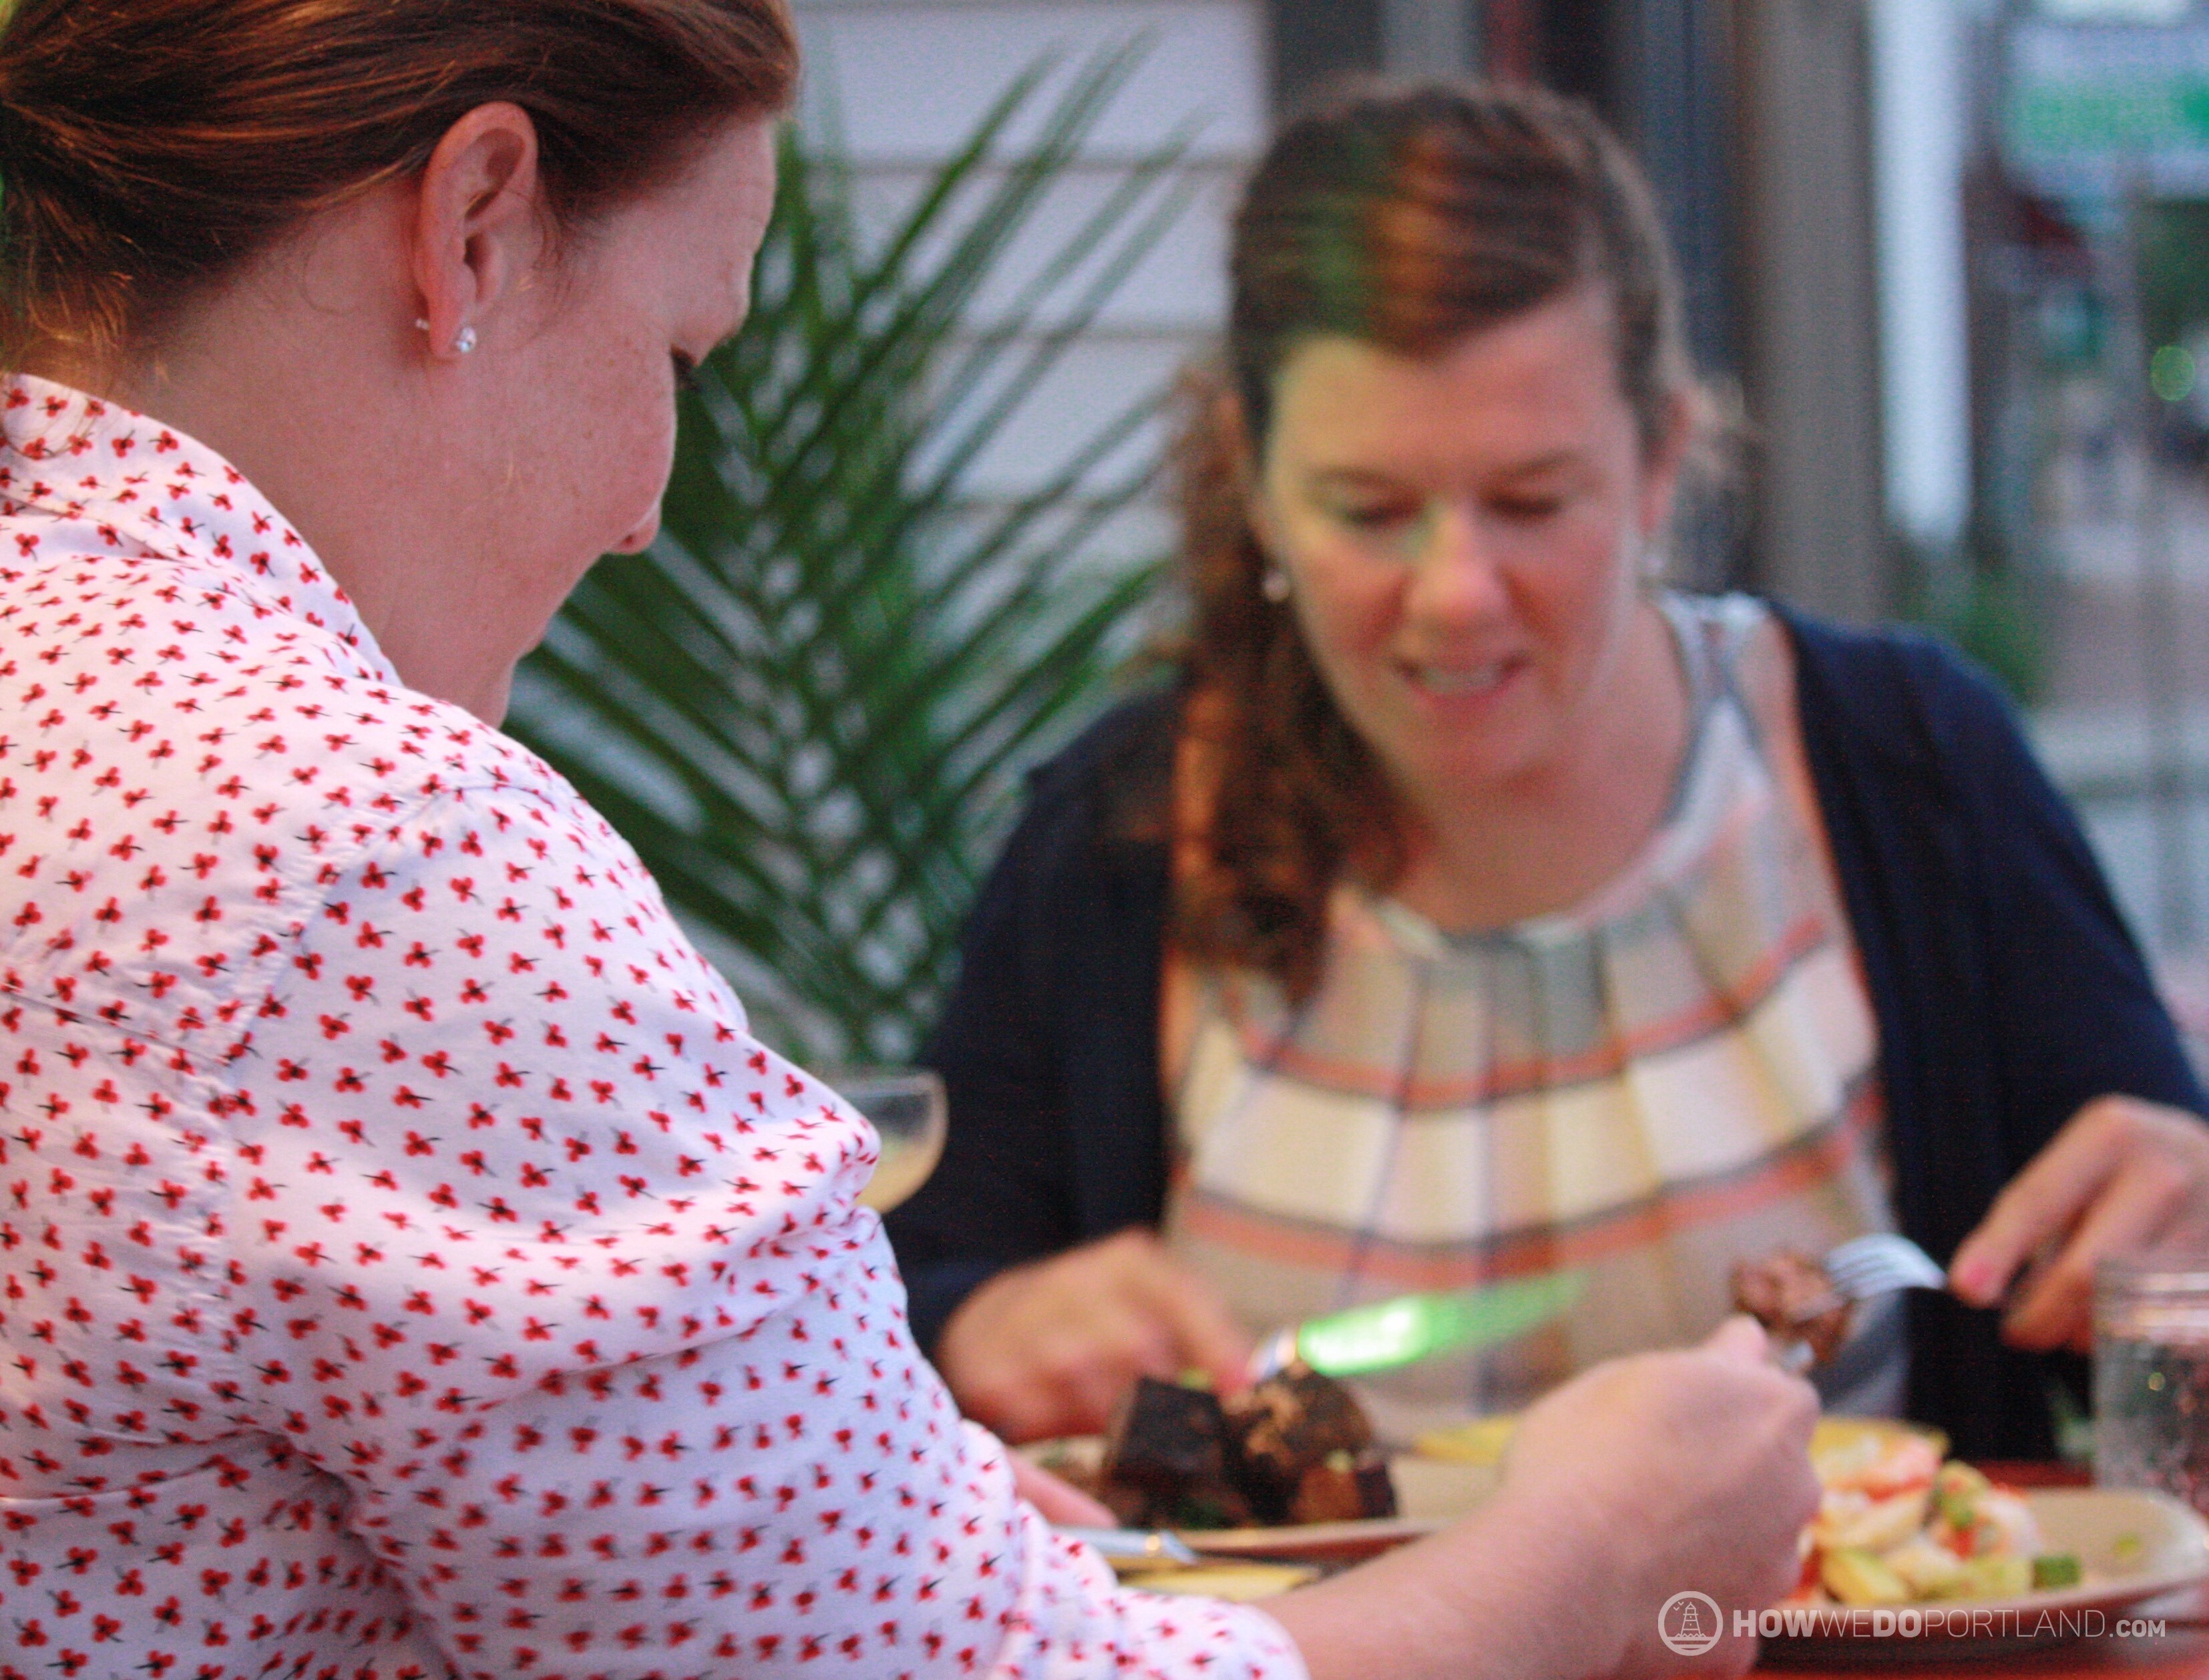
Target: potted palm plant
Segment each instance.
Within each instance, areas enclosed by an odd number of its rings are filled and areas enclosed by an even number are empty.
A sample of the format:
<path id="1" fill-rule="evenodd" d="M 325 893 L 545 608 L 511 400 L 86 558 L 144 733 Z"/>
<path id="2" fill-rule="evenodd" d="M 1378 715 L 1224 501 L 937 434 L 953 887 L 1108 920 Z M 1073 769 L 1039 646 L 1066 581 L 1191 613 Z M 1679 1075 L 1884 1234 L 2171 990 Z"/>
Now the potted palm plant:
<path id="1" fill-rule="evenodd" d="M 994 503 L 972 492 L 974 465 L 1184 204 L 1171 144 L 1142 162 L 980 322 L 974 304 L 1068 167 L 1138 55 L 1130 48 L 1089 63 L 1047 102 L 1048 63 L 1018 77 L 885 235 L 864 237 L 841 148 L 785 132 L 779 193 L 745 331 L 703 364 L 681 404 L 679 443 L 660 537 L 643 557 L 609 557 L 584 580 L 519 677 L 511 728 L 569 776 L 644 856 L 677 913 L 745 997 L 761 1036 L 815 1064 L 894 1062 L 907 1056 L 954 960 L 958 927 L 1016 798 L 1020 769 L 1087 713 L 1139 637 L 1156 563 L 1099 563 L 1096 533 L 1150 492 L 1155 469 L 1141 446 L 1156 397 L 1100 418 L 1085 442 L 1032 491 Z M 1004 137 L 1016 117 L 1046 105 L 1035 138 L 1008 156 Z"/>

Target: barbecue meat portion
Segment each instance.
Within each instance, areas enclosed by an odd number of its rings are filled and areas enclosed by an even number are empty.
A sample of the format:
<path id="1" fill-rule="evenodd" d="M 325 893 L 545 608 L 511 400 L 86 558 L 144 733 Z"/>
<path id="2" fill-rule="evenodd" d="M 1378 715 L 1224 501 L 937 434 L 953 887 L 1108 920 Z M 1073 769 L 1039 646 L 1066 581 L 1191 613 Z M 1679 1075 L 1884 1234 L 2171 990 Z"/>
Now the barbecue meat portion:
<path id="1" fill-rule="evenodd" d="M 1755 1318 L 1780 1345 L 1798 1344 L 1807 1347 L 1814 1364 L 1828 1361 L 1850 1334 L 1851 1304 L 1839 1296 L 1820 1261 L 1798 1250 L 1779 1250 L 1755 1262 L 1739 1262 L 1733 1268 L 1730 1280 L 1735 1307 Z"/>

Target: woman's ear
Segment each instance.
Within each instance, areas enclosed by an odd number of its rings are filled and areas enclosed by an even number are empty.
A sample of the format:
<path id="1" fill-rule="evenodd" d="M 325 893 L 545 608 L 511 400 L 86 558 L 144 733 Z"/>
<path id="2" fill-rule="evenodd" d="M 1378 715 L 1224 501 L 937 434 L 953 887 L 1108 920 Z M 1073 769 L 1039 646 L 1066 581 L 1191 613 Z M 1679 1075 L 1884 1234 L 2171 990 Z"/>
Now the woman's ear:
<path id="1" fill-rule="evenodd" d="M 1670 525 L 1682 473 L 1703 425 L 1706 400 L 1693 387 L 1674 391 L 1665 400 L 1662 431 L 1645 457 L 1638 524 L 1644 541 L 1653 541 L 1662 537 Z"/>
<path id="2" fill-rule="evenodd" d="M 1224 460 L 1236 475 L 1236 487 L 1250 527 L 1261 549 L 1269 556 L 1279 553 L 1278 521 L 1271 507 L 1264 479 L 1264 467 L 1246 409 L 1238 394 L 1229 388 L 1219 394 L 1217 422 Z"/>
<path id="3" fill-rule="evenodd" d="M 493 102 L 468 111 L 440 140 L 420 178 L 409 244 L 412 272 L 422 304 L 419 322 L 430 354 L 440 359 L 467 355 L 494 328 L 499 310 L 543 259 L 548 232 L 535 124 L 526 111 L 509 102 Z"/>

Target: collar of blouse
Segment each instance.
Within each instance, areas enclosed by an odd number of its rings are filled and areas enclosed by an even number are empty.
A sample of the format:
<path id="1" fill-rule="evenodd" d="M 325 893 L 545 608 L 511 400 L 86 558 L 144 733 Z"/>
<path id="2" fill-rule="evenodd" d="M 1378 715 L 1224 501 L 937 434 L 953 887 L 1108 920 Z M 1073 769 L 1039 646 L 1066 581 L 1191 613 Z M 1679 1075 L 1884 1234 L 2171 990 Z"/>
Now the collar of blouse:
<path id="1" fill-rule="evenodd" d="M 0 384 L 0 515 L 34 508 L 71 520 L 96 519 L 109 543 L 120 550 L 127 540 L 155 555 L 209 564 L 233 574 L 255 599 L 333 636 L 356 659 L 352 674 L 394 683 L 400 680 L 350 600 L 299 534 L 230 462 L 187 435 L 121 406 L 33 376 L 18 373 Z M 38 536 L 24 533 L 15 539 L 24 554 L 34 552 Z"/>

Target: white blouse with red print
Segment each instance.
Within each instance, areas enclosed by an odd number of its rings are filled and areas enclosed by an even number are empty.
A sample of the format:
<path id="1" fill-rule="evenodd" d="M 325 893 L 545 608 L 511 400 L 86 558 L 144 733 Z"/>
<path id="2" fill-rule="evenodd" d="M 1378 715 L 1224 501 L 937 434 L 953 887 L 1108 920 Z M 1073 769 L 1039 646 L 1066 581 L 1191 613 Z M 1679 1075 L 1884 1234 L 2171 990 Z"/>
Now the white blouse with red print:
<path id="1" fill-rule="evenodd" d="M 684 940 L 631 852 L 554 772 L 492 728 L 401 685 L 341 592 L 275 511 L 217 456 L 157 422 L 22 376 L 0 389 L 0 1677 L 772 1675 L 1300 1675 L 1279 1628 L 1256 1611 L 1131 1593 L 1016 1500 L 999 1443 L 965 1423 L 906 1334 L 901 1286 L 874 1216 L 854 1204 L 876 1153 L 865 1122 L 747 1035 L 742 1006 Z"/>

